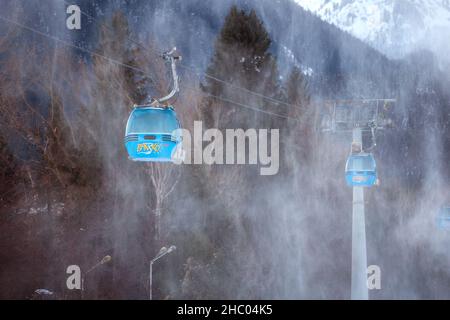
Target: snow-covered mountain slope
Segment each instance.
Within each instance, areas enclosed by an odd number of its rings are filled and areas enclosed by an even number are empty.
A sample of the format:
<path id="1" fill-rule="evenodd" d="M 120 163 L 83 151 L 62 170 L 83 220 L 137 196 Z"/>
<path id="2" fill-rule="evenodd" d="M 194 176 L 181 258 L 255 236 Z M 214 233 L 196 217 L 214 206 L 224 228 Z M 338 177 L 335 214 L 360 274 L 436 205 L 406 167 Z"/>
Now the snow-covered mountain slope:
<path id="1" fill-rule="evenodd" d="M 428 48 L 440 55 L 449 50 L 450 26 L 450 0 L 293 0 L 304 8 L 316 14 L 326 21 L 335 25 L 368 43 L 391 57 L 402 57 L 415 49 Z"/>

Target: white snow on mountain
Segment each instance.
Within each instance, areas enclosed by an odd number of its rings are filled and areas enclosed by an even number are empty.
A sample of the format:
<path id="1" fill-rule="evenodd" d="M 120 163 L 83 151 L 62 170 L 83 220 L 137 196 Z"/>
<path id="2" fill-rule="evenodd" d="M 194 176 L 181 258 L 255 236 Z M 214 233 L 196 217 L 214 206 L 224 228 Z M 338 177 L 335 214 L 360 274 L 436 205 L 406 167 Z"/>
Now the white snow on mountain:
<path id="1" fill-rule="evenodd" d="M 446 52 L 450 52 L 450 0 L 293 0 L 304 8 L 316 14 L 322 19 L 339 27 L 383 52 L 393 58 L 401 57 L 416 49 L 427 48 L 442 56 L 447 56 Z"/>

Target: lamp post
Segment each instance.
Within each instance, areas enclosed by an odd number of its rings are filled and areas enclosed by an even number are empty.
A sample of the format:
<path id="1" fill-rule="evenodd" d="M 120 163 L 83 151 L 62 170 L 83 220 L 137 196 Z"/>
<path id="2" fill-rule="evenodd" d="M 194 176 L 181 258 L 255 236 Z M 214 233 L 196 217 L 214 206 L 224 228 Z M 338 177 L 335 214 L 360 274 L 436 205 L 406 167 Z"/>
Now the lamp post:
<path id="1" fill-rule="evenodd" d="M 173 251 L 177 249 L 176 248 L 174 245 L 172 245 L 167 249 L 166 247 L 162 247 L 157 255 L 150 261 L 149 270 L 149 300 L 152 300 L 152 286 L 153 278 L 152 274 L 153 270 L 153 263 L 154 263 L 159 259 Z"/>
<path id="2" fill-rule="evenodd" d="M 111 261 L 112 257 L 110 255 L 106 255 L 97 263 L 89 269 L 82 275 L 81 280 L 81 297 L 83 300 L 84 287 L 85 277 L 92 271 L 101 265 L 105 264 Z"/>

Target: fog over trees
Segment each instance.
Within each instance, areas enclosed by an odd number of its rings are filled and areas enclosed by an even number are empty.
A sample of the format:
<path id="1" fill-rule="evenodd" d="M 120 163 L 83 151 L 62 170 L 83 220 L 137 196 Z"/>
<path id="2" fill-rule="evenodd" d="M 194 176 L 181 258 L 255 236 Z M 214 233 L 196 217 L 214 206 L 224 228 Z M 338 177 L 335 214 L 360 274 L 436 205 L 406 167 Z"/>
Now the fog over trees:
<path id="1" fill-rule="evenodd" d="M 64 2 L 54 0 L 38 6 L 38 1 L 6 1 L 0 5 L 12 20 L 86 49 L 80 50 L 0 19 L 0 298 L 37 299 L 148 299 L 148 265 L 163 246 L 175 245 L 177 249 L 154 265 L 153 299 L 278 299 L 321 298 L 346 299 L 350 298 L 352 190 L 345 185 L 344 167 L 350 148 L 350 137 L 322 133 L 318 124 L 323 99 L 392 98 L 397 100 L 389 116 L 394 120 L 392 128 L 377 133 L 376 156 L 381 185 L 366 191 L 366 222 L 368 265 L 379 265 L 382 271 L 382 290 L 370 291 L 370 299 L 415 298 L 450 298 L 449 231 L 436 230 L 435 218 L 440 207 L 450 203 L 449 189 L 450 167 L 450 99 L 448 70 L 440 69 L 433 54 L 423 49 L 396 61 L 305 11 L 290 1 L 199 1 L 193 0 L 149 1 L 146 5 L 133 1 L 121 1 L 82 3 L 81 8 L 97 19 L 82 16 L 82 31 L 62 31 L 66 18 Z M 146 104 L 150 98 L 164 96 L 172 86 L 169 67 L 159 54 L 176 45 L 183 58 L 180 70 L 180 94 L 174 105 L 182 127 L 192 131 L 195 121 L 202 121 L 204 129 L 280 129 L 280 171 L 274 176 L 260 176 L 260 165 L 226 165 L 147 163 L 129 161 L 123 142 L 126 122 L 134 104 Z M 66 288 L 66 267 L 76 264 L 86 271 L 108 254 L 113 259 L 86 275 L 83 297 L 79 291 Z M 44 297 L 34 291 L 42 287 L 54 294 Z M 294 58 L 282 54 L 287 48 L 293 52 Z"/>

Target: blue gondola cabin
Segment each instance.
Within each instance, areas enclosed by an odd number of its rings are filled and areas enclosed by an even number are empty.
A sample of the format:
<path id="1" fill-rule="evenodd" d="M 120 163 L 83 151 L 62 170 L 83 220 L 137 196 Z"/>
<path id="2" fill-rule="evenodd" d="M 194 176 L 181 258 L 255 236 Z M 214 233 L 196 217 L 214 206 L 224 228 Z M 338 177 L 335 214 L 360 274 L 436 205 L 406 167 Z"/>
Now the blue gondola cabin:
<path id="1" fill-rule="evenodd" d="M 181 137 L 173 132 L 181 127 L 175 112 L 172 107 L 164 107 L 138 106 L 133 110 L 128 119 L 124 141 L 129 158 L 134 161 L 165 162 L 172 162 L 178 145 L 181 141 Z"/>
<path id="2" fill-rule="evenodd" d="M 347 160 L 345 171 L 346 182 L 348 186 L 357 186 L 370 187 L 378 183 L 377 175 L 376 164 L 374 157 L 371 153 L 359 153 L 357 154 L 351 154 Z"/>
<path id="3" fill-rule="evenodd" d="M 450 207 L 443 207 L 439 210 L 437 218 L 437 226 L 442 229 L 450 229 Z"/>

